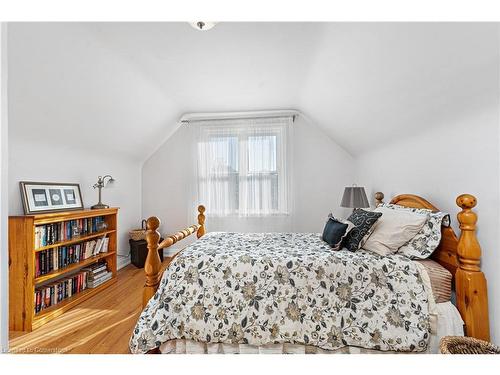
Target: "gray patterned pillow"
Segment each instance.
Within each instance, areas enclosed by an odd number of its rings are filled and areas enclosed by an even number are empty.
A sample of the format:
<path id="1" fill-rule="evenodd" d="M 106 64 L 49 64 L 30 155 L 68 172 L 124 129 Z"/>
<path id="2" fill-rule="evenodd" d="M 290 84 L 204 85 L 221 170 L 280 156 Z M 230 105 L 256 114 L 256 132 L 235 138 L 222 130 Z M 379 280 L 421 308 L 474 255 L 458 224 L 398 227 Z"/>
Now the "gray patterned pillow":
<path id="1" fill-rule="evenodd" d="M 398 249 L 398 254 L 401 254 L 411 259 L 425 259 L 429 257 L 439 245 L 441 240 L 441 226 L 449 226 L 450 222 L 450 218 L 448 214 L 441 212 L 435 212 L 427 209 L 409 208 L 398 205 L 383 203 L 385 204 L 379 205 L 392 209 L 399 210 L 403 210 L 421 215 L 428 215 L 428 219 L 420 231 L 407 243 Z"/>
<path id="2" fill-rule="evenodd" d="M 378 218 L 382 216 L 381 212 L 366 211 L 362 209 L 355 209 L 352 213 L 347 220 L 354 224 L 355 226 L 347 235 L 342 242 L 342 246 L 353 252 L 359 249 L 363 245 L 362 241 L 370 231 L 378 219 Z"/>

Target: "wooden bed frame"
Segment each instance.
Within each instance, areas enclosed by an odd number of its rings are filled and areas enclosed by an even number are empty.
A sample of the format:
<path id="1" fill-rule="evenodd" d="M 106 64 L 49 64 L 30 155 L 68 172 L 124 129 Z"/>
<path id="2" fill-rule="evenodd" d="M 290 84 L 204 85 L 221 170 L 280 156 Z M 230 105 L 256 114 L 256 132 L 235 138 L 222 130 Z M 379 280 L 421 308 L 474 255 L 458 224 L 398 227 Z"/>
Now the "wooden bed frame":
<path id="1" fill-rule="evenodd" d="M 461 233 L 458 239 L 451 227 L 442 226 L 442 238 L 439 246 L 432 255 L 431 258 L 446 268 L 452 273 L 457 307 L 465 323 L 465 331 L 467 336 L 489 341 L 490 337 L 488 310 L 487 284 L 486 279 L 480 267 L 481 251 L 475 232 L 477 219 L 477 214 L 471 210 L 477 203 L 476 197 L 468 194 L 463 194 L 456 198 L 456 204 L 462 209 L 457 216 Z M 158 254 L 159 249 L 166 248 L 196 232 L 198 239 L 205 234 L 205 206 L 199 205 L 198 223 L 167 237 L 159 244 L 160 235 L 158 231 L 160 220 L 156 217 L 150 217 L 147 221 L 147 230 L 146 237 L 148 249 L 148 253 L 145 264 L 146 281 L 143 294 L 143 308 L 147 304 L 158 288 L 163 272 L 173 260 L 178 253 L 172 257 L 167 257 L 163 265 Z M 393 198 L 390 203 L 408 207 L 429 209 L 433 211 L 439 211 L 436 207 L 426 200 L 416 195 L 404 194 Z M 379 192 L 374 195 L 376 204 L 383 203 L 384 193 Z"/>

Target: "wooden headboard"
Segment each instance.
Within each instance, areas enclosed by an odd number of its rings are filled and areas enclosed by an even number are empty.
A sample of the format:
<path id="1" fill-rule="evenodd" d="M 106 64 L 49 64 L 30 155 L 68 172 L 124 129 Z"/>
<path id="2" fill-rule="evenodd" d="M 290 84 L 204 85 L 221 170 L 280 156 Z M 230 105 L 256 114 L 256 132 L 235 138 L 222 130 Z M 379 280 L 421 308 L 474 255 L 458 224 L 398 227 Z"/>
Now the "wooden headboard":
<path id="1" fill-rule="evenodd" d="M 431 258 L 449 270 L 453 276 L 457 307 L 465 323 L 466 335 L 488 341 L 490 340 L 489 326 L 488 305 L 487 284 L 485 276 L 480 268 L 481 254 L 481 249 L 475 234 L 477 218 L 477 214 L 471 210 L 477 203 L 476 198 L 469 194 L 463 194 L 456 198 L 456 203 L 462 210 L 457 216 L 461 232 L 459 239 L 452 228 L 448 226 L 442 226 L 442 232 L 441 241 Z M 393 198 L 389 203 L 414 208 L 422 208 L 437 211 L 441 211 L 425 199 L 416 195 L 408 194 L 402 194 Z M 385 195 L 379 191 L 375 196 L 376 204 L 382 203 Z"/>

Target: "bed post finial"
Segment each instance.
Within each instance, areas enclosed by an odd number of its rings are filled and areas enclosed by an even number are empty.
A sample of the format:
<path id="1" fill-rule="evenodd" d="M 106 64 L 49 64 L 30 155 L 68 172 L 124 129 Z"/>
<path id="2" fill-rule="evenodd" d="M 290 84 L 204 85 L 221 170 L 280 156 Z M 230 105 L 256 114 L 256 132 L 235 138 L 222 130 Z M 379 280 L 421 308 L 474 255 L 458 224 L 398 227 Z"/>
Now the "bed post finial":
<path id="1" fill-rule="evenodd" d="M 205 223 L 205 218 L 206 218 L 204 214 L 205 210 L 205 208 L 203 205 L 199 205 L 198 208 L 199 215 L 198 216 L 198 221 L 199 227 L 197 231 L 197 238 L 199 238 L 203 236 L 206 232 Z"/>
<path id="2" fill-rule="evenodd" d="M 144 268 L 146 276 L 146 281 L 143 292 L 143 307 L 145 307 L 148 302 L 155 293 L 161 280 L 161 260 L 158 253 L 158 245 L 160 237 L 158 230 L 160 223 L 160 219 L 154 216 L 147 219 L 147 224 L 146 239 L 147 243 L 148 253 L 145 262 Z"/>
<path id="3" fill-rule="evenodd" d="M 480 267 L 481 257 L 481 249 L 476 236 L 476 230 L 477 214 L 471 209 L 476 206 L 477 202 L 476 198 L 469 194 L 463 194 L 456 198 L 457 205 L 463 210 L 456 215 L 460 225 L 461 233 L 459 239 L 457 249 L 458 261 L 459 265 L 455 277 L 457 300 L 457 306 L 466 325 L 466 335 L 484 340 L 489 341 L 490 337 L 489 326 L 488 305 L 487 286 L 486 279 Z"/>
<path id="4" fill-rule="evenodd" d="M 377 207 L 378 205 L 383 203 L 384 195 L 382 192 L 376 192 L 374 196 L 375 198 L 375 206 Z"/>

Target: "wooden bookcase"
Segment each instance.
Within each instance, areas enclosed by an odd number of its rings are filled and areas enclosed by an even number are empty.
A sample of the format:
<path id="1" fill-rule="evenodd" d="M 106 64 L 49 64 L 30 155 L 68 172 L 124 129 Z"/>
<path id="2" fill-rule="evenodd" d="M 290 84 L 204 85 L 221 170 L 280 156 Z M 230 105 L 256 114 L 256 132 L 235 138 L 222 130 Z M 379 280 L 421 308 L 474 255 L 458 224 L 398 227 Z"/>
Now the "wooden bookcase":
<path id="1" fill-rule="evenodd" d="M 116 282 L 117 260 L 117 219 L 118 207 L 105 209 L 69 211 L 21 216 L 9 216 L 9 327 L 11 331 L 31 331 L 35 329 Z M 100 260 L 104 260 L 107 264 L 108 270 L 112 272 L 112 278 L 94 289 L 86 289 L 54 305 L 35 313 L 35 303 L 34 298 L 35 288 L 46 283 L 60 279 Z M 35 253 L 41 251 L 80 243 L 101 237 L 106 234 L 109 238 L 108 251 L 63 268 L 58 269 L 47 274 L 36 277 L 35 266 Z M 68 241 L 63 241 L 35 249 L 35 226 L 88 218 L 103 216 L 107 226 L 106 230 L 76 237 Z"/>

